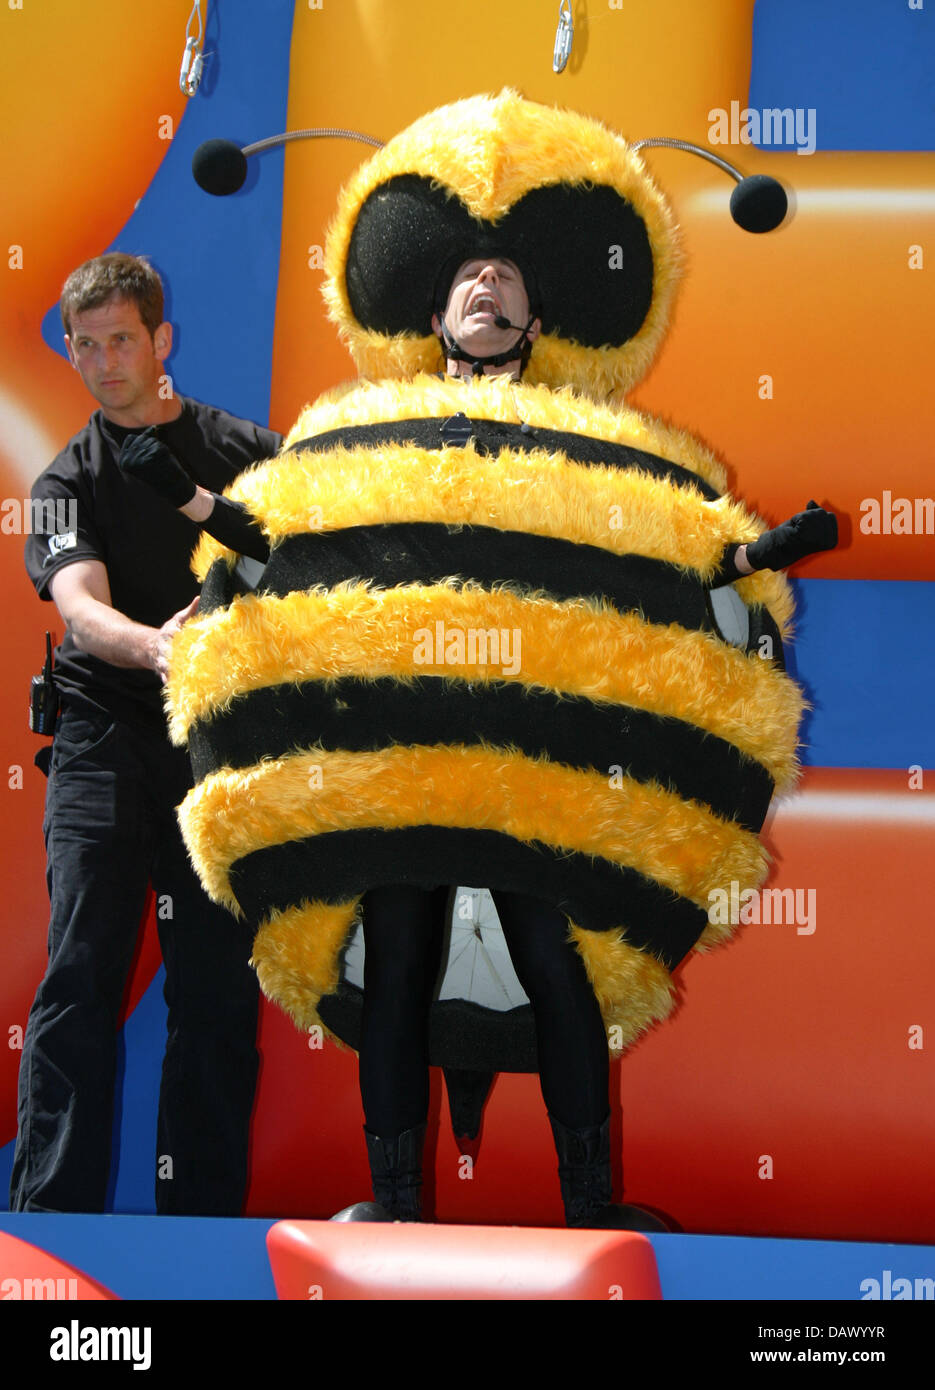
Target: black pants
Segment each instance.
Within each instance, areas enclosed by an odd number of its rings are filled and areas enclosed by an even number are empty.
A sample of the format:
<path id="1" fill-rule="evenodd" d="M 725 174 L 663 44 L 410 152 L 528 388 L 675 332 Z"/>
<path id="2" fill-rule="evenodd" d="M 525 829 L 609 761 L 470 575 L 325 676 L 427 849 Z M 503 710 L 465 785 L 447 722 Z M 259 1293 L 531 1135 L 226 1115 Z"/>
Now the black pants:
<path id="1" fill-rule="evenodd" d="M 387 1141 L 423 1122 L 428 1107 L 428 1015 L 440 965 L 448 887 L 426 890 L 404 885 L 374 889 L 364 899 L 363 917 L 365 944 L 364 1005 L 360 1051 L 360 1084 L 367 1128 Z M 597 1001 L 578 952 L 568 938 L 567 922 L 560 912 L 529 896 L 496 891 L 493 896 L 516 974 L 529 999 L 535 1017 L 540 1082 L 547 1111 L 568 1128 L 579 1129 L 603 1123 L 608 1113 L 609 1064 L 607 1039 Z"/>
<path id="2" fill-rule="evenodd" d="M 54 740 L 44 823 L 51 914 L 48 937 L 49 965 L 30 1012 L 19 1075 L 18 1130 L 11 1184 L 11 1210 L 96 1212 L 104 1209 L 110 1166 L 118 1017 L 150 883 L 157 897 L 157 922 L 165 966 L 168 1036 L 160 1092 L 155 1173 L 156 1207 L 161 1213 L 238 1215 L 246 1186 L 248 1134 L 258 1066 L 255 1044 L 258 1006 L 257 978 L 248 964 L 253 933 L 206 897 L 188 861 L 173 810 L 192 783 L 187 756 L 159 736 L 64 708 Z"/>

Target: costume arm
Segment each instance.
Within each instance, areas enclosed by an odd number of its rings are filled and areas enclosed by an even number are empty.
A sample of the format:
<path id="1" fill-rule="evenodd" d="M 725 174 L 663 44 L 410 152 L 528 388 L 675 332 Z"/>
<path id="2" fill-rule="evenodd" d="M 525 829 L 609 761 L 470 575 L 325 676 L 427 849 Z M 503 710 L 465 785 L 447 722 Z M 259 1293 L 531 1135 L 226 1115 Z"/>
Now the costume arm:
<path id="1" fill-rule="evenodd" d="M 269 546 L 254 518 L 242 503 L 207 490 L 198 486 L 192 502 L 179 508 L 212 536 L 229 549 L 263 563 L 269 559 Z"/>
<path id="2" fill-rule="evenodd" d="M 780 525 L 764 532 L 756 541 L 741 545 L 731 545 L 725 551 L 712 587 L 717 588 L 760 569 L 781 570 L 814 553 L 834 548 L 838 540 L 837 520 L 833 513 L 822 508 L 814 501 L 809 501 L 806 509 Z"/>
<path id="3" fill-rule="evenodd" d="M 262 563 L 269 559 L 269 547 L 254 519 L 243 504 L 209 491 L 195 484 L 167 446 L 152 428 L 127 436 L 117 462 L 124 473 L 145 483 L 225 546 Z"/>

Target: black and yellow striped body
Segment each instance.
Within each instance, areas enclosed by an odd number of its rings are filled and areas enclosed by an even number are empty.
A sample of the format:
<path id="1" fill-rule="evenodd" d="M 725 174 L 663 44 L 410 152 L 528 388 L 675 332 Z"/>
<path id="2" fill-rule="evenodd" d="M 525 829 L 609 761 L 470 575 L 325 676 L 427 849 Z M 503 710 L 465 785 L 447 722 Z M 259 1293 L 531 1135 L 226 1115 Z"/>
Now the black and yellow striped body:
<path id="1" fill-rule="evenodd" d="M 206 539 L 196 559 L 205 583 L 199 618 L 184 628 L 173 649 L 170 701 L 174 737 L 189 744 L 198 783 L 180 812 L 187 843 L 207 890 L 259 923 L 254 952 L 262 987 L 305 1028 L 340 1015 L 328 1008 L 339 989 L 340 959 L 362 893 L 383 883 L 473 884 L 534 894 L 565 912 L 617 1046 L 624 1046 L 672 1006 L 671 971 L 692 948 L 724 938 L 731 928 L 709 925 L 707 910 L 714 889 L 757 887 L 767 866 L 757 837 L 773 790 L 793 780 L 801 696 L 782 668 L 780 635 L 792 612 L 784 580 L 761 573 L 734 586 L 746 605 L 746 639 L 726 641 L 712 606 L 710 586 L 726 544 L 753 538 L 761 528 L 723 489 L 720 466 L 696 441 L 629 411 L 617 412 L 576 395 L 494 378 L 462 383 L 423 376 L 409 382 L 367 384 L 322 399 L 299 420 L 283 456 L 240 478 L 231 493 L 245 502 L 270 538 L 273 553 L 254 589 L 240 581 L 233 556 Z"/>

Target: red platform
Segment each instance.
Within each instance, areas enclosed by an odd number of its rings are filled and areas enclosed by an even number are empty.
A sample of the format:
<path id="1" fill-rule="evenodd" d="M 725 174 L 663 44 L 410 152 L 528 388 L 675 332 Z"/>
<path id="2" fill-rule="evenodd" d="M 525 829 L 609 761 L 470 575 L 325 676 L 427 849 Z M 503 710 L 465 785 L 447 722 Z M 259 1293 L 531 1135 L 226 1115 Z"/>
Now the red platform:
<path id="1" fill-rule="evenodd" d="M 267 1246 L 279 1299 L 291 1300 L 339 1299 L 350 1300 L 658 1300 L 662 1297 L 653 1247 L 646 1237 L 632 1232 L 501 1227 L 470 1227 L 393 1223 L 334 1223 L 326 1221 L 282 1221 L 267 1233 Z"/>

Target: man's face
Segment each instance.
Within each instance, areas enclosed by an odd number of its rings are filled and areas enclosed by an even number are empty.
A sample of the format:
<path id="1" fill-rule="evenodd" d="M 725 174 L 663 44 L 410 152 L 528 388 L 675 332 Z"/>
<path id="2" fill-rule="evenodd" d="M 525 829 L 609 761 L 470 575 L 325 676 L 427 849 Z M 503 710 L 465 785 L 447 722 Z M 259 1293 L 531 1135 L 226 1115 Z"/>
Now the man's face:
<path id="1" fill-rule="evenodd" d="M 115 423 L 129 427 L 152 422 L 146 418 L 160 405 L 159 389 L 163 375 L 163 364 L 171 348 L 171 325 L 162 323 L 152 337 L 142 321 L 136 303 L 120 298 L 112 298 L 99 307 L 71 315 L 71 331 L 65 339 L 69 357 L 90 392 L 103 408 L 104 415 Z"/>
<path id="2" fill-rule="evenodd" d="M 518 338 L 518 329 L 524 329 L 529 319 L 529 301 L 522 276 L 517 266 L 511 260 L 500 258 L 479 258 L 465 261 L 454 275 L 445 310 L 445 320 L 449 333 L 465 350 L 480 356 L 495 355 L 508 349 Z M 496 325 L 496 317 L 506 318 L 515 328 L 501 328 Z M 536 337 L 541 326 L 537 318 L 529 330 L 530 339 Z M 435 333 L 440 333 L 440 322 L 437 314 L 432 320 Z"/>

